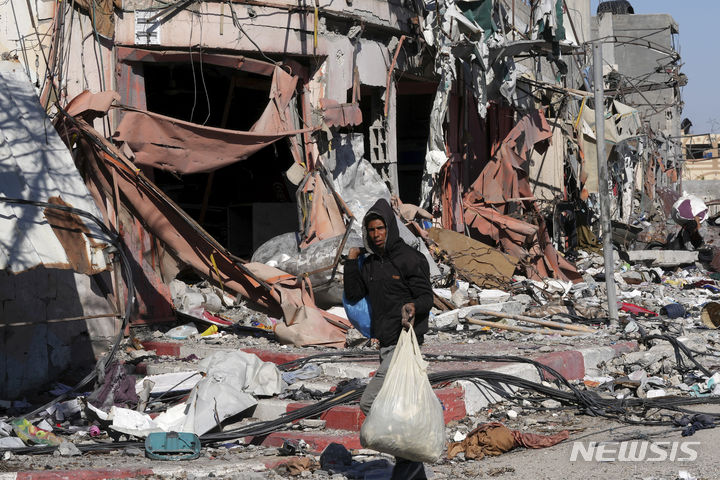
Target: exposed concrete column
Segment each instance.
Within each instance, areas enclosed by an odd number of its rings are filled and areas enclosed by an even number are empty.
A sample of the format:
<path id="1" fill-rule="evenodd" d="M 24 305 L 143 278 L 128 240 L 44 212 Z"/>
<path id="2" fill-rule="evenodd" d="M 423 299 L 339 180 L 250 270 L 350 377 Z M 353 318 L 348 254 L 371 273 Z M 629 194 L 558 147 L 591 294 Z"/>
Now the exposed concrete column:
<path id="1" fill-rule="evenodd" d="M 399 195 L 399 187 L 397 163 L 397 122 L 402 120 L 397 117 L 397 90 L 395 82 L 391 82 L 389 91 L 386 93 L 387 101 L 389 105 L 388 111 L 388 115 L 386 119 L 388 159 L 387 169 L 389 185 L 392 194 Z"/>

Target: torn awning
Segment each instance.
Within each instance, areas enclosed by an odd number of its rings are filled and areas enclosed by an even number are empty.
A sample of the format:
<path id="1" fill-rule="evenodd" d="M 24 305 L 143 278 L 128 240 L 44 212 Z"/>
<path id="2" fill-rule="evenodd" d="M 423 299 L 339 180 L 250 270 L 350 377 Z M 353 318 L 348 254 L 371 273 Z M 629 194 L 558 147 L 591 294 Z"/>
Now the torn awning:
<path id="1" fill-rule="evenodd" d="M 326 98 L 321 98 L 320 102 L 324 123 L 329 127 L 336 127 L 359 126 L 362 122 L 362 113 L 358 102 L 341 104 L 334 100 Z"/>
<path id="2" fill-rule="evenodd" d="M 294 129 L 290 110 L 298 78 L 276 66 L 274 70 L 268 105 L 256 123 L 246 132 L 203 126 L 154 113 L 125 107 L 125 112 L 114 136 L 115 140 L 126 143 L 134 153 L 136 164 L 183 174 L 210 172 L 245 159 L 274 142 L 286 137 L 315 130 L 311 128 Z"/>
<path id="3" fill-rule="evenodd" d="M 528 173 L 522 166 L 525 160 L 521 155 L 528 157 L 536 144 L 551 137 L 552 131 L 541 111 L 533 111 L 524 116 L 506 136 L 502 142 L 494 151 L 494 155 L 484 168 L 464 198 L 464 220 L 466 225 L 473 228 L 482 235 L 493 239 L 507 253 L 521 259 L 524 263 L 528 277 L 535 278 L 549 277 L 576 281 L 581 278 L 574 266 L 561 257 L 552 245 L 543 220 L 537 210 L 528 177 Z M 536 217 L 536 225 L 508 216 L 510 204 L 524 204 L 530 213 Z"/>
<path id="4" fill-rule="evenodd" d="M 75 140 L 78 168 L 82 171 L 88 188 L 106 221 L 112 222 L 113 199 L 120 202 L 178 259 L 205 276 L 218 279 L 223 285 L 258 304 L 274 309 L 276 315 L 282 312 L 285 321 L 276 331 L 281 340 L 298 345 L 322 345 L 339 347 L 344 344 L 344 332 L 349 326 L 347 322 L 315 306 L 310 288 L 305 288 L 305 280 L 262 264 L 245 263 L 234 257 L 138 170 L 117 147 L 103 137 L 82 119 L 70 117 L 63 109 L 55 127 L 68 142 Z M 120 226 L 124 236 L 132 234 Z"/>

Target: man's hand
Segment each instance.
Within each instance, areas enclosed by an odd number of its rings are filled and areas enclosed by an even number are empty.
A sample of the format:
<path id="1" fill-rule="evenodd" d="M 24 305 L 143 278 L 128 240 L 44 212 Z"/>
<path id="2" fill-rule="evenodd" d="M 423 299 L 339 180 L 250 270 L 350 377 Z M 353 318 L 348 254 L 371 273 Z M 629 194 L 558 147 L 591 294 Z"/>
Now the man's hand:
<path id="1" fill-rule="evenodd" d="M 410 327 L 414 327 L 415 313 L 415 307 L 414 303 L 408 303 L 402 306 L 402 325 L 405 330 L 409 329 Z"/>
<path id="2" fill-rule="evenodd" d="M 347 257 L 347 259 L 352 260 L 356 259 L 360 256 L 361 252 L 362 252 L 360 248 L 354 247 L 349 250 Z"/>

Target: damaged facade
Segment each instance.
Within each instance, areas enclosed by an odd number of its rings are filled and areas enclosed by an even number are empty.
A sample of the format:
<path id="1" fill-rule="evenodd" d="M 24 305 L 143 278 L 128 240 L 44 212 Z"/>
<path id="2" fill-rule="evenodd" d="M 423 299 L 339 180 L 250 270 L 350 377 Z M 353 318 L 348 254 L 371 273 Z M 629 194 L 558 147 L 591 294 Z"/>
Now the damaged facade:
<path id="1" fill-rule="evenodd" d="M 599 247 L 597 162 L 610 162 L 613 219 L 626 226 L 651 217 L 659 206 L 658 187 L 675 189 L 681 165 L 679 88 L 684 82 L 671 36 L 679 30 L 671 18 L 606 13 L 592 18 L 588 0 L 492 0 L 435 2 L 363 0 L 298 5 L 281 1 L 179 2 L 100 0 L 1 6 L 5 36 L 0 41 L 11 68 L 36 86 L 41 106 L 53 115 L 55 132 L 71 152 L 85 190 L 82 200 L 60 195 L 64 204 L 94 212 L 113 231 L 120 233 L 129 261 L 138 301 L 129 318 L 134 325 L 174 319 L 177 312 L 221 324 L 228 321 L 206 299 L 188 307 L 190 293 L 172 287 L 174 280 L 209 281 L 221 307 L 240 299 L 267 312 L 277 337 L 284 343 L 343 347 L 350 322 L 328 309 L 341 303 L 342 253 L 361 244 L 358 222 L 378 197 L 390 198 L 405 222 L 400 235 L 429 258 L 433 279 L 441 285 L 460 279 L 494 287 L 508 285 L 514 273 L 532 280 L 580 281 L 581 277 L 571 259 L 576 249 Z M 607 159 L 597 159 L 590 42 L 599 38 L 604 42 L 604 62 Z M 108 272 L 106 290 L 91 294 L 114 308 L 112 323 L 122 316 L 126 284 Z M 0 183 L 2 196 L 50 202 L 50 193 L 16 191 Z M 633 37 L 637 22 L 651 22 L 661 33 L 650 39 Z M 462 257 L 467 249 L 488 254 L 489 261 L 468 262 Z M 72 265 L 75 277 L 101 275 Z M 15 328 L 9 324 L 2 327 L 6 344 Z M 28 321 L 23 312 L 12 315 L 12 322 Z M 20 278 L 10 266 L 2 278 Z M 3 391 L 3 395 L 20 395 L 20 389 Z M 55 348 L 40 339 L 40 350 Z M 2 375 L 13 376 L 8 362 Z M 98 314 L 86 309 L 74 316 Z M 22 269 L 46 263 L 35 260 Z"/>

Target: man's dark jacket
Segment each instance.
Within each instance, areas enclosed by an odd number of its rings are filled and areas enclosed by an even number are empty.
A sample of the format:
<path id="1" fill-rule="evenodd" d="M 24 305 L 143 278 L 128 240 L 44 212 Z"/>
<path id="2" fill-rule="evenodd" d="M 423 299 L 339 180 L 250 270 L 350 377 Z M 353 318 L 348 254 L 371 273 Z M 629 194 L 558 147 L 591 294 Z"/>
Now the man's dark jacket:
<path id="1" fill-rule="evenodd" d="M 379 199 L 367 213 L 363 221 L 362 234 L 366 249 L 371 254 L 366 257 L 360 270 L 357 259 L 345 261 L 344 272 L 344 293 L 349 302 L 353 303 L 368 295 L 370 306 L 373 337 L 378 339 L 381 347 L 396 345 L 402 326 L 402 305 L 411 302 L 415 304 L 415 321 L 414 330 L 420 344 L 428 328 L 428 316 L 433 303 L 433 293 L 429 278 L 429 267 L 426 259 L 422 254 L 405 243 L 400 237 L 395 215 L 389 203 L 383 199 Z M 368 216 L 378 215 L 383 219 L 386 226 L 386 239 L 384 252 L 379 255 L 367 235 Z"/>

